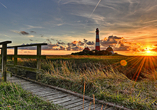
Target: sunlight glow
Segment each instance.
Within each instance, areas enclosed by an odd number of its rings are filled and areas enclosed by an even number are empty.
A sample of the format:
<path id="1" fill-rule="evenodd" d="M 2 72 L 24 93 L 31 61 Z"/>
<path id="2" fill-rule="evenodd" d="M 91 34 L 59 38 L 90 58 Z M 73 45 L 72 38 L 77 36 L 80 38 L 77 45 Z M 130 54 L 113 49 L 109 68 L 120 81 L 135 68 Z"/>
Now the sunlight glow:
<path id="1" fill-rule="evenodd" d="M 148 56 L 155 56 L 155 53 L 153 51 L 147 50 L 146 49 L 145 55 Z"/>
<path id="2" fill-rule="evenodd" d="M 145 52 L 150 53 L 152 52 L 148 50 L 148 51 Z"/>
<path id="3" fill-rule="evenodd" d="M 148 56 L 155 56 L 155 54 L 152 50 L 151 52 L 152 48 L 148 46 L 147 46 L 145 50 L 145 55 Z"/>

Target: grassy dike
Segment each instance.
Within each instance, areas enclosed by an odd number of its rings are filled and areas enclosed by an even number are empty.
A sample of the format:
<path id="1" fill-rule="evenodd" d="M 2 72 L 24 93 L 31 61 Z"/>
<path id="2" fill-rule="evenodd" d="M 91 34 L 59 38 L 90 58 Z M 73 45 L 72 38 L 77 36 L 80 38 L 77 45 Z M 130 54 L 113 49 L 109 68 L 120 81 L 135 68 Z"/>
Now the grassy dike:
<path id="1" fill-rule="evenodd" d="M 13 83 L 0 82 L 0 110 L 62 110 L 62 108 L 49 102 L 44 101 L 40 99 L 36 96 L 33 96 L 31 93 L 24 90 L 19 86 Z"/>

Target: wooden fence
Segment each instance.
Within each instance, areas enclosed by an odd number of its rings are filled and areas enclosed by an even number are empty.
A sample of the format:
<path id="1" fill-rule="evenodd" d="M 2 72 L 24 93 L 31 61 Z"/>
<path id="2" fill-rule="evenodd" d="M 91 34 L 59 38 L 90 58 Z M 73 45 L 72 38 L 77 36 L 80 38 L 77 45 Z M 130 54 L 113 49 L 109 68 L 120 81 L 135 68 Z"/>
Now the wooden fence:
<path id="1" fill-rule="evenodd" d="M 46 59 L 46 56 L 45 55 L 41 55 L 41 46 L 43 45 L 47 45 L 47 43 L 39 43 L 27 45 L 23 45 L 13 46 L 7 47 L 8 42 L 9 43 L 13 43 L 10 41 L 6 41 L 4 42 L 0 42 L 0 45 L 2 45 L 2 48 L 0 48 L 1 50 L 1 54 L 0 58 L 2 59 L 2 74 L 3 74 L 2 76 L 5 82 L 6 80 L 7 82 L 6 74 L 7 76 L 6 71 L 7 73 L 7 67 L 10 67 L 15 68 L 15 72 L 17 72 L 17 69 L 21 69 L 21 68 L 25 70 L 38 73 L 39 71 L 43 71 L 41 69 L 41 59 Z M 37 68 L 26 67 L 24 66 L 17 65 L 17 58 L 24 58 L 33 59 L 37 59 Z M 21 47 L 28 47 L 31 46 L 37 46 L 37 55 L 18 55 L 18 48 Z M 7 48 L 13 48 L 14 50 L 14 54 L 12 55 L 7 55 Z M 14 64 L 7 64 L 7 58 L 10 59 L 14 59 Z"/>

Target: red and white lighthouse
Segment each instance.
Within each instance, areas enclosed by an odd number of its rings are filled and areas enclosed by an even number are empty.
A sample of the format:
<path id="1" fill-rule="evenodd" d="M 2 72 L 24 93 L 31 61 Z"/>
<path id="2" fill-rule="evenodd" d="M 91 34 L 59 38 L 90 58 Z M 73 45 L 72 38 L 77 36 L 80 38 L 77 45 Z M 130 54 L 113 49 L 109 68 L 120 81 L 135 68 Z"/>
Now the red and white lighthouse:
<path id="1" fill-rule="evenodd" d="M 95 49 L 99 51 L 100 51 L 100 47 L 99 38 L 99 29 L 97 27 L 96 32 L 96 40 Z"/>

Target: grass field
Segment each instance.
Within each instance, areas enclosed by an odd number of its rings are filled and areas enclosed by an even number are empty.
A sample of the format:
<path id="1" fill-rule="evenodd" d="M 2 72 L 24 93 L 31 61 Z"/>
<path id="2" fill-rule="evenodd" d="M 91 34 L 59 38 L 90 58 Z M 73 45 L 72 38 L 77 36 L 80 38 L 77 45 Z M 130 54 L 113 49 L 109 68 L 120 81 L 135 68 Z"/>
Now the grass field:
<path id="1" fill-rule="evenodd" d="M 68 56 L 47 56 L 47 60 L 42 60 L 42 68 L 46 72 L 38 75 L 38 81 L 48 84 L 68 89 L 83 94 L 84 89 L 85 90 L 84 94 L 93 97 L 106 101 L 115 103 L 132 109 L 143 110 L 152 110 L 157 109 L 157 66 L 156 61 L 157 63 L 157 57 L 143 57 L 137 56 L 139 57 L 123 56 L 87 56 L 89 55 L 75 56 L 70 55 Z M 36 67 L 36 60 L 27 60 L 23 59 L 19 60 L 18 64 L 21 65 L 33 67 Z"/>
<path id="2" fill-rule="evenodd" d="M 35 96 L 34 96 L 30 93 L 24 90 L 19 86 L 13 83 L 10 83 L 0 82 L 0 110 L 61 110 L 62 108 L 51 103 L 47 102 L 44 101 Z"/>

